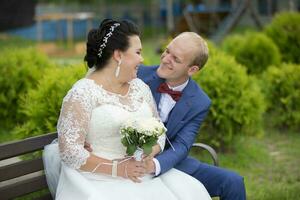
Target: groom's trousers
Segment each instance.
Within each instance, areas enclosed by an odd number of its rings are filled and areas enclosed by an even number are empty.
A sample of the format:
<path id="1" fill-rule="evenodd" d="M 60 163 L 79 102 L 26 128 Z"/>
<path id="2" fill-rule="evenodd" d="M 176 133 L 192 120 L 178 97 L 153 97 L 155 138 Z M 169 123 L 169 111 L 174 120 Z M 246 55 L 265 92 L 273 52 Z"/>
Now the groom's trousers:
<path id="1" fill-rule="evenodd" d="M 220 197 L 220 200 L 246 200 L 246 194 L 243 177 L 242 177 L 234 172 L 218 167 L 210 165 L 200 162 L 194 158 L 188 157 L 178 165 L 174 167 L 186 173 L 187 173 L 200 181 L 205 187 L 209 193 L 211 197 Z M 192 168 L 188 167 L 187 169 L 187 165 L 192 166 Z"/>

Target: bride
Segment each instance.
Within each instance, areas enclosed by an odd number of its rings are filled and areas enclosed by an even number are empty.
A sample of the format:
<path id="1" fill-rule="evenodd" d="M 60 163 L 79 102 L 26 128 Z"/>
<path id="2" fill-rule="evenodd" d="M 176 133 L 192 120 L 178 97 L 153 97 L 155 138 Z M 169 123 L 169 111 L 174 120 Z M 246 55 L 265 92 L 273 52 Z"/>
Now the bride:
<path id="1" fill-rule="evenodd" d="M 90 69 L 85 78 L 76 82 L 64 98 L 57 127 L 59 152 L 61 160 L 61 167 L 55 199 L 90 200 L 98 199 L 109 200 L 127 199 L 134 200 L 146 199 L 183 200 L 199 199 L 204 200 L 211 199 L 207 191 L 199 181 L 188 175 L 175 169 L 171 169 L 166 173 L 157 177 L 146 173 L 146 162 L 138 161 L 126 156 L 126 150 L 122 143 L 118 128 L 129 118 L 158 117 L 155 104 L 150 90 L 146 84 L 136 77 L 138 65 L 143 61 L 141 53 L 142 48 L 138 28 L 132 22 L 107 20 L 103 21 L 98 29 L 91 30 L 88 35 L 87 48 L 85 59 Z M 155 156 L 163 150 L 166 136 L 162 135 L 152 149 L 151 156 Z M 47 180 L 51 179 L 55 169 L 50 167 L 51 162 L 45 162 Z M 44 159 L 55 154 L 54 148 L 45 148 Z M 85 140 L 91 145 L 93 152 L 87 151 L 84 147 Z"/>

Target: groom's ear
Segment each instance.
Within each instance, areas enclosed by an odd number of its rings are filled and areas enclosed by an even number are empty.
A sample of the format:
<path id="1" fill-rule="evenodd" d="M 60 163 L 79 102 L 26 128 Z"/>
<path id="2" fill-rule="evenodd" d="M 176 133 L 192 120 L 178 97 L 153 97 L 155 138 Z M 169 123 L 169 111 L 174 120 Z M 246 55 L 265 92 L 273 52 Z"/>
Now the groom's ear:
<path id="1" fill-rule="evenodd" d="M 200 68 L 198 67 L 200 66 L 194 65 L 192 66 L 190 66 L 188 71 L 188 75 L 191 76 L 197 72 L 198 72 Z"/>
<path id="2" fill-rule="evenodd" d="M 114 50 L 113 54 L 113 58 L 118 62 L 122 59 L 122 52 L 119 50 Z"/>

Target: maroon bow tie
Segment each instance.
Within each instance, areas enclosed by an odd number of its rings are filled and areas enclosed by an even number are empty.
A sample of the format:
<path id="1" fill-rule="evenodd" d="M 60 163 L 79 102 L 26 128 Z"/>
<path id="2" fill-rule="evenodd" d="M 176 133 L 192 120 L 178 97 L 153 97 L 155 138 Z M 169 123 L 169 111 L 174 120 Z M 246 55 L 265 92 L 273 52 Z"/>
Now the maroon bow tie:
<path id="1" fill-rule="evenodd" d="M 178 91 L 174 91 L 168 87 L 168 85 L 164 82 L 163 84 L 162 82 L 158 88 L 158 92 L 162 93 L 166 93 L 170 95 L 173 99 L 173 100 L 178 101 L 180 98 L 182 94 L 182 92 Z"/>

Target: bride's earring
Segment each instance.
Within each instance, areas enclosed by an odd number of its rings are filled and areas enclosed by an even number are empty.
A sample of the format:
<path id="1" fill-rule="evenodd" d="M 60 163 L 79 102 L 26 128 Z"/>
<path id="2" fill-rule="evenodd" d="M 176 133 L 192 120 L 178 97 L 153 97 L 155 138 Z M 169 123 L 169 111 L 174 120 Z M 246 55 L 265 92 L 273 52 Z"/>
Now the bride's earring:
<path id="1" fill-rule="evenodd" d="M 121 59 L 118 63 L 115 73 L 115 77 L 118 77 L 120 72 Z"/>

